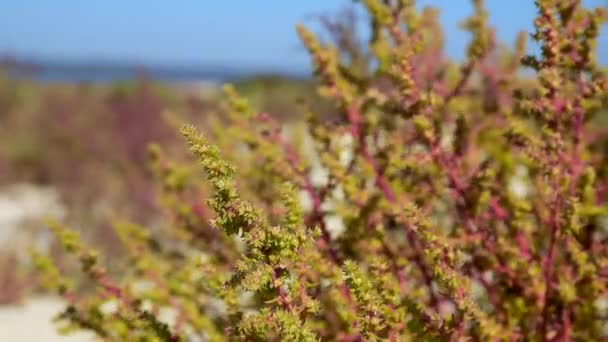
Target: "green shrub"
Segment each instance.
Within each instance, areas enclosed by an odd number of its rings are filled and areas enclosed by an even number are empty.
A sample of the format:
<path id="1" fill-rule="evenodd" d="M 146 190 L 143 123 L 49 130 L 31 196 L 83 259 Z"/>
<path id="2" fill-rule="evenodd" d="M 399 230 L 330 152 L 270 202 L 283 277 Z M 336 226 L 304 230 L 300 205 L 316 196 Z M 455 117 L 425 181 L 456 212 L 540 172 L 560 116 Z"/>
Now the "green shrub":
<path id="1" fill-rule="evenodd" d="M 607 19 L 606 9 L 587 10 L 577 1 L 537 0 L 538 13 L 532 38 L 542 47 L 540 56 L 526 56 L 526 36 L 521 34 L 511 52 L 496 41 L 481 0 L 474 1 L 475 12 L 462 26 L 473 34 L 466 60 L 459 66 L 443 56 L 441 29 L 434 8 L 417 12 L 412 1 L 364 0 L 372 28 L 368 47 L 340 50 L 320 41 L 306 28 L 297 29 L 312 58 L 322 95 L 334 104 L 336 119 L 320 121 L 311 112 L 306 127 L 294 126 L 288 131 L 265 113 L 257 113 L 230 87 L 225 87 L 228 122 L 215 123 L 204 136 L 188 125 L 181 130 L 198 165 L 181 165 L 169 160 L 158 145 L 149 150 L 167 220 L 164 230 L 151 230 L 126 222 L 116 222 L 115 229 L 131 255 L 127 274 L 113 279 L 101 265 L 114 262 L 85 245 L 74 231 L 51 224 L 67 251 L 77 257 L 85 273 L 99 285 L 94 293 L 78 293 L 47 257 L 35 255 L 44 282 L 67 298 L 70 306 L 58 317 L 70 328 L 90 330 L 108 340 L 210 340 L 295 341 L 336 340 L 340 341 L 599 340 L 607 336 L 608 235 L 606 198 L 608 194 L 608 137 L 595 120 L 608 103 L 608 79 L 595 60 L 595 46 L 601 23 Z M 521 70 L 522 64 L 534 71 L 532 78 Z M 202 167 L 207 180 L 201 180 L 196 169 Z"/>

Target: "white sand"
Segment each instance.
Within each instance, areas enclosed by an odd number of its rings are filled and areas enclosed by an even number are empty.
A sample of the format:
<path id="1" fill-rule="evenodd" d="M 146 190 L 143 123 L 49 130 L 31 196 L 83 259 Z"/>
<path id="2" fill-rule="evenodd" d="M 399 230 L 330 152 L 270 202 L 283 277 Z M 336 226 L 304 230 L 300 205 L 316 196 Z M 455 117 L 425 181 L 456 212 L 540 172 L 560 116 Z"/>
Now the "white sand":
<path id="1" fill-rule="evenodd" d="M 92 334 L 86 333 L 77 333 L 66 336 L 59 335 L 55 326 L 51 319 L 65 307 L 61 300 L 51 297 L 39 297 L 28 299 L 23 305 L 15 306 L 0 306 L 0 341 L 23 342 L 56 342 L 87 342 L 96 340 Z"/>
<path id="2" fill-rule="evenodd" d="M 24 226 L 24 222 L 35 222 L 45 217 L 62 218 L 64 214 L 64 209 L 60 203 L 58 195 L 52 188 L 44 188 L 26 184 L 18 184 L 0 189 L 0 250 L 17 252 L 20 256 L 32 242 L 32 236 Z M 60 299 L 52 297 L 36 297 L 27 299 L 22 305 L 10 305 L 0 306 L 0 341 L 15 342 L 39 341 L 44 342 L 64 341 L 69 342 L 94 341 L 93 335 L 82 333 L 71 336 L 60 336 L 51 319 L 65 307 Z"/>

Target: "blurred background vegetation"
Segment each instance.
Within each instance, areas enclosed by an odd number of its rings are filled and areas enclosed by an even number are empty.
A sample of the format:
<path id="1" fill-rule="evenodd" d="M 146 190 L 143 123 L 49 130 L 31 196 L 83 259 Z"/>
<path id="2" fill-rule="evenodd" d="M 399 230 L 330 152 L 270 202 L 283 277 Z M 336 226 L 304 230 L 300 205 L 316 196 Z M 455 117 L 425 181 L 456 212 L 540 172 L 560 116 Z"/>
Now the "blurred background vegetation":
<path id="1" fill-rule="evenodd" d="M 158 207 L 159 196 L 148 158 L 148 146 L 152 143 L 161 144 L 174 160 L 189 158 L 176 127 L 186 121 L 203 128 L 211 117 L 221 120 L 220 100 L 221 86 L 219 82 L 166 82 L 139 70 L 132 79 L 103 82 L 41 81 L 36 79 L 35 71 L 28 71 L 25 78 L 19 63 L 5 61 L 0 70 L 0 205 L 5 202 L 0 218 L 0 260 L 0 304 L 19 302 L 26 292 L 35 290 L 27 264 L 27 251 L 36 241 L 57 256 L 60 248 L 50 243 L 44 225 L 45 218 L 59 219 L 82 232 L 83 236 L 104 251 L 119 258 L 121 254 L 120 245 L 110 226 L 114 220 L 124 218 L 149 227 L 159 226 L 162 214 Z M 285 123 L 300 120 L 302 103 L 310 104 L 320 117 L 331 117 L 330 107 L 317 96 L 312 78 L 286 76 L 279 74 L 254 74 L 229 79 L 238 91 L 249 99 L 256 110 L 265 112 Z"/>

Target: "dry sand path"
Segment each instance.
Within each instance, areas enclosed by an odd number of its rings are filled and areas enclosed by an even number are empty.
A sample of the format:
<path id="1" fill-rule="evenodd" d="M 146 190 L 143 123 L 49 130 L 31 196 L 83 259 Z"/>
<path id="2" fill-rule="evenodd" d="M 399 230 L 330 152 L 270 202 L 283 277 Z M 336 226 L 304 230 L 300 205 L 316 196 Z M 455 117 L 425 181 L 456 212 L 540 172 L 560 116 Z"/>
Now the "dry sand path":
<path id="1" fill-rule="evenodd" d="M 96 341 L 92 334 L 84 333 L 78 333 L 71 335 L 63 336 L 58 333 L 55 325 L 53 324 L 52 319 L 57 313 L 61 311 L 64 305 L 59 299 L 51 297 L 38 297 L 27 299 L 22 305 L 8 306 L 0 306 L 0 341 L 7 342 L 84 342 Z"/>

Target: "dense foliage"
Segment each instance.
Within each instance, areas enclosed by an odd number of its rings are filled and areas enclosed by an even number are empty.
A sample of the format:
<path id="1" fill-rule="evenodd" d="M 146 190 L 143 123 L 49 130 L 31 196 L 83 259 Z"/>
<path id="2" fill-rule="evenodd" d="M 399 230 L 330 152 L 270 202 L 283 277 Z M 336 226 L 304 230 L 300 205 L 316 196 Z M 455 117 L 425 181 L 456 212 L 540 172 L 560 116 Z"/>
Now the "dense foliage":
<path id="1" fill-rule="evenodd" d="M 57 289 L 71 303 L 59 318 L 70 328 L 87 329 L 108 340 L 205 340 L 304 341 L 515 340 L 538 341 L 600 340 L 607 337 L 608 305 L 608 136 L 597 121 L 608 103 L 608 77 L 595 61 L 595 46 L 601 25 L 608 17 L 604 8 L 588 10 L 577 1 L 537 0 L 538 13 L 532 38 L 541 47 L 539 56 L 527 55 L 525 34 L 519 36 L 513 50 L 502 47 L 496 40 L 481 0 L 474 0 L 475 13 L 462 24 L 472 35 L 466 60 L 458 66 L 443 55 L 441 30 L 436 9 L 416 11 L 413 1 L 364 0 L 372 32 L 366 45 L 340 31 L 340 22 L 329 23 L 338 33 L 338 48 L 321 41 L 303 26 L 297 29 L 311 55 L 323 97 L 331 101 L 338 115 L 322 121 L 311 112 L 306 126 L 291 125 L 289 131 L 264 112 L 257 112 L 231 87 L 225 87 L 227 120 L 212 122 L 205 135 L 188 125 L 181 130 L 198 165 L 171 161 L 160 145 L 151 146 L 149 155 L 168 220 L 162 229 L 149 229 L 120 220 L 113 227 L 131 255 L 127 274 L 112 277 L 103 265 L 116 261 L 99 255 L 73 231 L 52 223 L 66 250 L 77 257 L 85 273 L 99 285 L 94 293 L 74 293 L 71 282 L 42 254 L 34 257 L 46 285 Z"/>

